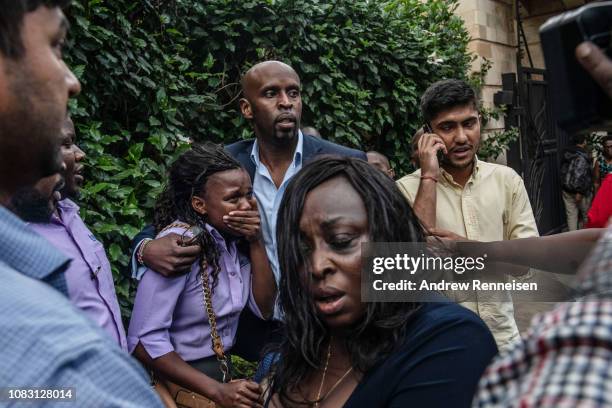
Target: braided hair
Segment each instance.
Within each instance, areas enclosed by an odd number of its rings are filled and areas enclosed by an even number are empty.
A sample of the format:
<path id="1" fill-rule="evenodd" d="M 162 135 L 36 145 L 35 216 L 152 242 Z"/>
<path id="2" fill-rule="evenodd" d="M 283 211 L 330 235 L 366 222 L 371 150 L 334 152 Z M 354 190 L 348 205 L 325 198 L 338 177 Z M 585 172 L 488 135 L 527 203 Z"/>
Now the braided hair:
<path id="1" fill-rule="evenodd" d="M 157 234 L 177 219 L 190 225 L 199 227 L 200 232 L 194 237 L 192 242 L 200 246 L 200 259 L 202 264 L 212 265 L 213 290 L 216 285 L 218 275 L 220 271 L 219 260 L 220 255 L 214 239 L 205 227 L 207 216 L 200 214 L 193 209 L 191 202 L 193 196 L 198 195 L 204 191 L 208 180 L 213 174 L 223 171 L 241 169 L 241 165 L 226 152 L 222 146 L 208 142 L 203 144 L 193 144 L 190 149 L 179 156 L 170 167 L 167 182 L 155 205 L 154 224 Z"/>

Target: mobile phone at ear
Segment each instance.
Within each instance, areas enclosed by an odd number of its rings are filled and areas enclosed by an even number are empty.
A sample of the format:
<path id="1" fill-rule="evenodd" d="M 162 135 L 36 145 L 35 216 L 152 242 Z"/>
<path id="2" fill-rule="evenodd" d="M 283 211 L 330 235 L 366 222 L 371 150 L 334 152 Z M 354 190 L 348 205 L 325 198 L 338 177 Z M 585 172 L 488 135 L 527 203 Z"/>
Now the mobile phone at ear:
<path id="1" fill-rule="evenodd" d="M 438 163 L 442 163 L 445 159 L 445 154 L 444 156 L 443 149 L 442 151 L 441 149 L 437 151 L 437 155 Z"/>
<path id="2" fill-rule="evenodd" d="M 445 158 L 444 154 L 442 150 L 438 150 L 437 153 L 437 158 L 439 163 L 441 163 L 444 159 Z M 426 123 L 423 127 L 425 132 L 428 133 L 434 133 L 430 125 Z"/>

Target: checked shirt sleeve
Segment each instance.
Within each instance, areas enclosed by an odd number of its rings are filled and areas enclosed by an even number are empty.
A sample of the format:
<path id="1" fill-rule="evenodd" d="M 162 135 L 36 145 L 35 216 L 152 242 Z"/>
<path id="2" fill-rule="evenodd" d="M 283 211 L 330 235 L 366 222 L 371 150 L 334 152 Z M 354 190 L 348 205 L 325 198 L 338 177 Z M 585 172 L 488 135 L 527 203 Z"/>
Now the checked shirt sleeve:
<path id="1" fill-rule="evenodd" d="M 497 357 L 487 369 L 480 382 L 479 389 L 473 402 L 473 407 L 548 407 L 563 408 L 612 406 L 612 276 L 612 228 L 606 233 L 579 274 L 583 277 L 580 292 L 582 296 L 578 301 L 560 304 L 552 311 L 535 317 L 525 338 L 505 353 Z"/>

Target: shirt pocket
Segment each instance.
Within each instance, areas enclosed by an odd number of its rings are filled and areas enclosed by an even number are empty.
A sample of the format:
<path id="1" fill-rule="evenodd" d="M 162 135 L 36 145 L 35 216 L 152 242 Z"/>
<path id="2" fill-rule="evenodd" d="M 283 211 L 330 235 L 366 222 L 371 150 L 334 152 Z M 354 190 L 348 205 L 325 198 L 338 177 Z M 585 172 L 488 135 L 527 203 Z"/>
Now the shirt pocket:
<path id="1" fill-rule="evenodd" d="M 108 290 L 112 289 L 114 292 L 114 283 L 113 279 L 111 266 L 106 254 L 104 247 L 100 244 L 94 251 L 94 255 L 90 264 L 90 266 L 92 269 L 92 276 L 99 281 L 101 289 L 103 288 Z"/>

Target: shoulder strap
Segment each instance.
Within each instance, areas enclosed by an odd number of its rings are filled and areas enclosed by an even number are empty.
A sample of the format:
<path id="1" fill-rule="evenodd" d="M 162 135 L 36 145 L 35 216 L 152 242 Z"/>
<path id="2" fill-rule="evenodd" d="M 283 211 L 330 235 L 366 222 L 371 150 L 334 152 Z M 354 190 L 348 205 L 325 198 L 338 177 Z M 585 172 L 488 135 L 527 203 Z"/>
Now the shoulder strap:
<path id="1" fill-rule="evenodd" d="M 223 375 L 223 381 L 224 383 L 231 380 L 229 373 L 229 366 L 226 354 L 225 356 L 223 343 L 217 331 L 216 318 L 213 307 L 212 300 L 212 293 L 209 282 L 208 265 L 206 259 L 202 259 L 200 262 L 200 275 L 202 287 L 205 311 L 206 311 L 209 323 L 211 329 L 212 349 L 216 356 L 220 364 L 220 368 Z M 185 228 L 186 232 L 194 227 L 182 222 L 175 222 L 164 228 L 160 233 L 174 227 L 178 227 Z"/>
<path id="2" fill-rule="evenodd" d="M 212 300 L 212 292 L 210 286 L 208 270 L 208 265 L 205 259 L 203 259 L 200 264 L 200 275 L 202 284 L 202 288 L 204 300 L 204 304 L 208 319 L 211 331 L 212 349 L 216 356 L 219 362 L 221 371 L 223 375 L 223 381 L 224 383 L 231 379 L 229 373 L 229 366 L 226 354 L 225 356 L 223 343 L 217 331 L 216 318 L 213 307 Z"/>

